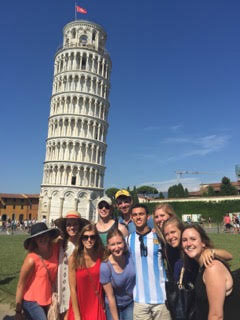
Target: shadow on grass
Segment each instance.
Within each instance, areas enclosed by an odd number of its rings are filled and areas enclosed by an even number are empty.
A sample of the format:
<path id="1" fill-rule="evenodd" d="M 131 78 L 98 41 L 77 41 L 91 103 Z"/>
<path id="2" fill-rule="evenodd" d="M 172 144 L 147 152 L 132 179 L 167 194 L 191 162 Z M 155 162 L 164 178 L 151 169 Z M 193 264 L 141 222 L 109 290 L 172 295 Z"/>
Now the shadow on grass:
<path id="1" fill-rule="evenodd" d="M 0 281 L 0 285 L 8 284 L 10 282 L 17 277 L 15 276 L 10 276 L 12 277 L 7 277 L 1 280 Z"/>

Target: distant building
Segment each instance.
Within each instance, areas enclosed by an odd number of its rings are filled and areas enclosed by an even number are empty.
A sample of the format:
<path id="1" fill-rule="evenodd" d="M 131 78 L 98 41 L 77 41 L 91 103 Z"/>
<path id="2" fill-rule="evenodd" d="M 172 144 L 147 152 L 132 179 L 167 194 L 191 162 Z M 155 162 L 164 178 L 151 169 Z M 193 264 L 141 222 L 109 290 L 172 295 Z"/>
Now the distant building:
<path id="1" fill-rule="evenodd" d="M 0 216 L 2 221 L 5 221 L 9 219 L 14 220 L 21 221 L 26 219 L 29 220 L 33 219 L 37 219 L 38 212 L 39 196 L 38 194 L 14 194 L 0 193 Z"/>
<path id="2" fill-rule="evenodd" d="M 199 195 L 201 195 L 207 192 L 208 191 L 208 187 L 212 187 L 216 195 L 219 195 L 220 191 L 221 183 L 210 183 L 208 184 L 201 184 L 200 187 Z M 235 181 L 237 182 L 231 182 L 231 185 L 235 187 L 237 190 L 239 195 L 240 193 L 240 181 Z"/>

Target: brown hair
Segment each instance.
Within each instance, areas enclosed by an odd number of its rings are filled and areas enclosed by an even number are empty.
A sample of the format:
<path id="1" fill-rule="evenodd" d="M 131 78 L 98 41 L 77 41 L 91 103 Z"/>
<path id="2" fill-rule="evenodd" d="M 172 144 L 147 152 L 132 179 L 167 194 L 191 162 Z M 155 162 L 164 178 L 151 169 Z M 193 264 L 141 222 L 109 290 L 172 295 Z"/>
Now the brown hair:
<path id="1" fill-rule="evenodd" d="M 96 238 L 93 249 L 94 249 L 96 253 L 98 258 L 103 259 L 104 251 L 104 247 L 101 239 L 95 225 L 93 224 L 89 224 L 85 226 L 84 226 L 81 231 L 79 236 L 78 243 L 73 253 L 73 254 L 75 269 L 80 268 L 85 268 L 85 261 L 83 253 L 84 252 L 84 248 L 82 239 L 85 232 L 89 231 L 93 231 L 95 233 L 96 237 Z"/>
<path id="2" fill-rule="evenodd" d="M 193 229 L 199 233 L 201 240 L 204 244 L 205 244 L 206 248 L 213 248 L 213 245 L 210 239 L 205 231 L 200 225 L 195 223 L 196 224 L 191 224 L 185 225 L 182 231 L 182 234 L 183 234 L 184 231 L 188 229 Z M 182 235 L 181 236 L 181 241 L 182 239 Z"/>

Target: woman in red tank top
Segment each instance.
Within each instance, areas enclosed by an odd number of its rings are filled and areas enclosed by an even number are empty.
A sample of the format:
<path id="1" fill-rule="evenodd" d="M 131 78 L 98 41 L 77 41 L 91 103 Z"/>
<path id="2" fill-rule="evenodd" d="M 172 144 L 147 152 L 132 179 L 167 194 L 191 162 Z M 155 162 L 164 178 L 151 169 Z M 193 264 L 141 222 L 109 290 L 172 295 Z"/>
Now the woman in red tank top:
<path id="1" fill-rule="evenodd" d="M 100 265 L 104 252 L 104 248 L 96 228 L 95 225 L 89 224 L 82 229 L 79 240 L 78 245 L 69 259 L 69 279 L 71 299 L 68 316 L 68 320 L 106 320 L 104 308 L 104 303 L 102 286 L 100 283 Z"/>

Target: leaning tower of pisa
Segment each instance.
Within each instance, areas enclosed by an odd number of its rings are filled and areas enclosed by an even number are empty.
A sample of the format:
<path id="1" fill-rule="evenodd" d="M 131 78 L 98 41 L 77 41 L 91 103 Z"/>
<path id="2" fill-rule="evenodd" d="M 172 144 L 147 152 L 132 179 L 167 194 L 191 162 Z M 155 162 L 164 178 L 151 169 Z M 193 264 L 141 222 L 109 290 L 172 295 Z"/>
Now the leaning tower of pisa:
<path id="1" fill-rule="evenodd" d="M 50 106 L 50 114 L 48 124 L 48 136 L 46 140 L 46 155 L 44 165 L 39 205 L 39 221 L 45 216 L 48 222 L 62 216 L 69 210 L 78 210 L 84 218 L 95 220 L 95 210 L 97 199 L 103 195 L 103 185 L 105 165 L 106 143 L 106 138 L 108 127 L 107 121 L 109 106 L 108 100 L 110 85 L 111 59 L 105 48 L 106 34 L 104 30 L 100 25 L 84 20 L 77 20 L 67 24 L 63 30 L 63 46 L 57 51 L 55 56 L 53 85 Z"/>

